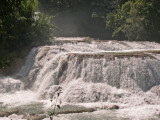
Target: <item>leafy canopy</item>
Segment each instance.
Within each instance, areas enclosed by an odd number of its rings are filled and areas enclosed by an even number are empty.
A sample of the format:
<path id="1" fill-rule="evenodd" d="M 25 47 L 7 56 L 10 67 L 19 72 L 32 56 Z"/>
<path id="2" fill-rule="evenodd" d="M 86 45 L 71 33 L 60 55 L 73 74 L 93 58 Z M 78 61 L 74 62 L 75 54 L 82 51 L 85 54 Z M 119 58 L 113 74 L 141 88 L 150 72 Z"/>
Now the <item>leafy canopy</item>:
<path id="1" fill-rule="evenodd" d="M 118 7 L 118 9 L 113 13 L 111 13 L 107 15 L 106 26 L 113 31 L 113 37 L 122 35 L 129 39 L 130 40 L 155 40 L 159 41 L 160 35 L 160 1 L 158 0 L 130 0 Z"/>
<path id="2" fill-rule="evenodd" d="M 39 44 L 44 42 L 50 38 L 51 36 L 52 30 L 54 27 L 50 22 L 51 17 L 47 16 L 42 13 L 38 12 L 36 12 L 38 4 L 38 0 L 1 0 L 0 3 L 0 56 L 7 57 L 7 58 L 12 57 L 18 54 L 21 54 L 21 50 L 22 51 L 30 46 Z M 1 59 L 0 60 L 0 64 L 4 63 L 3 61 L 5 60 Z"/>

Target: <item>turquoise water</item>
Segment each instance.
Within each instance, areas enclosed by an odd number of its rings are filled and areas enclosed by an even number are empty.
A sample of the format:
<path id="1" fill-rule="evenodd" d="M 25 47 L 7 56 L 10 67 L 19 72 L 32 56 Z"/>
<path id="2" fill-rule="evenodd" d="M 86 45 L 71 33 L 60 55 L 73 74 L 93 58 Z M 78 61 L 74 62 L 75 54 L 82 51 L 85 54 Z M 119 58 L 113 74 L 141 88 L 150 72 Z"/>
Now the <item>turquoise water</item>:
<path id="1" fill-rule="evenodd" d="M 123 118 L 119 118 L 116 116 L 116 112 L 115 111 L 103 110 L 102 111 L 98 111 L 90 113 L 79 113 L 73 114 L 59 115 L 59 117 L 55 117 L 54 120 L 129 120 L 131 119 Z"/>

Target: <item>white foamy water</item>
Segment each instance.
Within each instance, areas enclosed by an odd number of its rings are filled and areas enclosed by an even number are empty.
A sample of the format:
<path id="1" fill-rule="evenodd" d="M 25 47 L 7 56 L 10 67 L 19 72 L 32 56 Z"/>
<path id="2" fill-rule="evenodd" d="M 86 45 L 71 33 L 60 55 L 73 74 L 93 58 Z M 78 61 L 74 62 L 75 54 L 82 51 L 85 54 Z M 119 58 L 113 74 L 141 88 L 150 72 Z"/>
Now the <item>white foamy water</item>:
<path id="1" fill-rule="evenodd" d="M 0 95 L 0 101 L 5 104 L 2 105 L 8 105 L 6 106 L 14 107 L 20 105 L 27 104 L 31 102 L 37 102 L 38 100 L 36 97 L 35 92 L 31 91 L 21 91 L 23 90 L 12 93 L 4 94 L 5 93 L 1 94 Z"/>
<path id="2" fill-rule="evenodd" d="M 141 120 L 141 119 L 156 118 L 160 115 L 160 91 L 159 87 L 160 83 L 160 44 L 152 42 L 143 42 L 109 41 L 91 40 L 91 38 L 80 38 L 56 38 L 52 45 L 33 48 L 26 59 L 26 63 L 19 72 L 15 76 L 1 77 L 0 82 L 0 101 L 2 104 L 11 106 L 16 105 L 26 104 L 31 102 L 48 100 L 53 98 L 56 93 L 58 88 L 61 87 L 63 92 L 60 96 L 58 102 L 64 104 L 70 103 L 71 104 L 80 104 L 86 107 L 102 108 L 108 105 L 116 105 L 120 106 L 120 110 L 117 110 L 112 117 L 117 117 Z M 82 120 L 75 117 L 81 116 L 82 118 L 83 114 L 68 116 L 69 120 L 75 118 L 78 120 Z M 93 116 L 99 114 L 106 118 L 104 110 L 101 114 L 100 111 L 92 114 Z M 101 120 L 103 117 L 98 117 L 94 120 Z M 87 120 L 86 116 L 92 116 L 87 113 L 84 117 Z"/>

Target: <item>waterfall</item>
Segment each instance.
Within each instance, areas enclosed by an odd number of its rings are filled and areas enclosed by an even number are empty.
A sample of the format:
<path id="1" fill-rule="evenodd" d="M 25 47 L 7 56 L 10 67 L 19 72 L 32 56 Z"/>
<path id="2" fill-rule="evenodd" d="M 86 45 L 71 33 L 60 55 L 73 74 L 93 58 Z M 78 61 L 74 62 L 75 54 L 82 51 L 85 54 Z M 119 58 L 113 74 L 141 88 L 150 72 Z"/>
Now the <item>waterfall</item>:
<path id="1" fill-rule="evenodd" d="M 35 48 L 33 48 L 29 53 L 27 57 L 26 56 L 26 60 L 25 64 L 20 70 L 18 74 L 20 76 L 27 76 L 33 64 L 35 59 L 35 55 L 37 54 L 37 49 Z"/>
<path id="2" fill-rule="evenodd" d="M 89 84 L 93 84 L 93 90 L 96 85 L 95 91 L 99 89 L 97 85 L 103 84 L 109 85 L 118 89 L 123 89 L 134 92 L 138 92 L 142 91 L 144 92 L 149 91 L 152 87 L 160 84 L 160 64 L 159 60 L 151 58 L 149 56 L 143 57 L 145 56 L 127 56 L 113 57 L 112 55 L 98 56 L 101 54 L 97 53 L 96 55 L 87 56 L 82 53 L 77 55 L 72 55 L 72 53 L 60 53 L 57 55 L 51 54 L 45 57 L 48 57 L 54 56 L 49 60 L 46 58 L 47 62 L 45 61 L 38 73 L 40 73 L 35 77 L 29 77 L 31 78 L 35 78 L 29 81 L 33 81 L 33 89 L 38 92 L 38 95 L 43 95 L 47 96 L 52 95 L 48 99 L 53 96 L 50 92 L 54 87 L 57 87 L 57 85 L 64 86 L 63 88 L 65 89 L 65 86 L 69 87 L 70 83 L 74 82 L 76 84 L 85 84 L 83 83 Z M 80 85 L 76 87 L 70 86 L 67 90 L 72 92 L 66 96 L 73 100 L 72 96 L 77 90 L 77 99 L 84 96 L 78 93 L 82 90 L 76 89 L 81 86 L 83 90 L 84 94 L 87 94 L 85 89 L 89 89 L 92 90 L 92 88 L 86 88 L 86 86 Z M 100 90 L 98 91 L 102 94 L 98 97 L 105 96 L 105 91 L 103 95 Z M 29 74 L 34 75 L 33 72 Z M 76 82 L 80 80 L 82 82 Z M 87 99 L 90 97 L 88 93 L 88 97 Z M 105 89 L 107 90 L 108 85 Z M 90 102 L 89 100 L 85 102 Z M 89 94 L 93 94 L 92 92 Z M 36 70 L 31 70 L 34 71 Z M 78 101 L 81 102 L 83 101 Z"/>
<path id="3" fill-rule="evenodd" d="M 153 105 L 159 105 L 160 103 L 160 44 L 152 42 L 144 42 L 112 41 L 107 41 L 93 40 L 90 38 L 56 38 L 52 45 L 45 46 L 41 46 L 37 48 L 33 48 L 29 54 L 26 58 L 26 63 L 21 69 L 19 73 L 11 77 L 11 76 L 0 78 L 0 94 L 5 93 L 12 92 L 13 94 L 17 91 L 24 91 L 28 90 L 32 92 L 30 95 L 35 99 L 40 100 L 52 99 L 55 94 L 58 87 L 61 86 L 63 92 L 58 99 L 62 102 L 73 103 L 107 102 L 112 103 L 126 104 L 129 106 L 136 106 L 141 105 L 148 104 L 146 101 Z M 136 98 L 136 101 L 132 100 Z M 22 92 L 24 94 L 26 93 Z"/>

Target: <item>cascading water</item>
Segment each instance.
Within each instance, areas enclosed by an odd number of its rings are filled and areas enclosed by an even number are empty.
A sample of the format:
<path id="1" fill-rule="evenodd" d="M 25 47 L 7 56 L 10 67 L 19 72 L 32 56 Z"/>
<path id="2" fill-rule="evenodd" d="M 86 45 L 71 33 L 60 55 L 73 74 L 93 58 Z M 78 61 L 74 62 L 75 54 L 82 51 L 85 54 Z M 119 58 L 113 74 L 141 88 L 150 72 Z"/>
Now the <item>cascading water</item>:
<path id="1" fill-rule="evenodd" d="M 80 104 L 86 107 L 105 108 L 106 105 L 115 104 L 121 107 L 116 112 L 116 116 L 123 118 L 136 119 L 146 119 L 151 118 L 155 119 L 160 117 L 160 49 L 160 44 L 152 42 L 147 42 L 107 41 L 93 40 L 90 38 L 56 38 L 52 45 L 33 48 L 26 59 L 26 64 L 22 68 L 19 73 L 12 77 L 0 77 L 0 103 L 10 106 L 24 104 L 35 101 L 40 101 L 53 99 L 57 89 L 60 86 L 63 92 L 59 98 L 59 102 L 67 104 L 67 103 L 74 104 Z M 95 119 L 96 120 L 107 119 L 107 116 L 104 116 L 103 110 L 101 114 L 103 117 Z M 70 116 L 64 116 L 71 120 L 76 117 Z M 99 115 L 95 112 L 92 116 Z M 13 99 L 15 95 L 18 99 Z M 84 119 L 89 120 L 85 116 Z M 60 117 L 63 119 L 64 115 Z M 79 120 L 83 119 L 75 118 Z"/>

